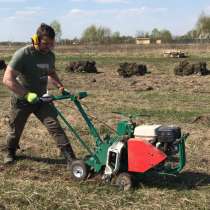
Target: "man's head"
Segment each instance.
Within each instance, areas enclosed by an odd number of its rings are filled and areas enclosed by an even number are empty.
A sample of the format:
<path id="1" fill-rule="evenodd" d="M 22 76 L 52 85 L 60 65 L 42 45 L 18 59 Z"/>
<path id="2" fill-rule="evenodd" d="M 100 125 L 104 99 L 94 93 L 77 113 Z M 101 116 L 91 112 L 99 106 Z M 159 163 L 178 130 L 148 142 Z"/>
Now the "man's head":
<path id="1" fill-rule="evenodd" d="M 53 49 L 55 41 L 55 33 L 54 29 L 50 26 L 44 23 L 42 23 L 38 28 L 36 33 L 32 38 L 32 42 L 35 48 L 39 50 L 44 53 L 48 53 L 51 49 Z"/>

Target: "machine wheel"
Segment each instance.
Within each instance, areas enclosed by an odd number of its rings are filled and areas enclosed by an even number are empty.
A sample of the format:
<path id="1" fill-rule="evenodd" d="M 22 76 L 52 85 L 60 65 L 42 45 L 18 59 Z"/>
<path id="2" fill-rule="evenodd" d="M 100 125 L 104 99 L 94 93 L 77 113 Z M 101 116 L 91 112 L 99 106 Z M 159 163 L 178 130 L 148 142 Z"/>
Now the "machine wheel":
<path id="1" fill-rule="evenodd" d="M 88 168 L 86 164 L 85 164 L 83 160 L 77 160 L 73 161 L 70 167 L 70 171 L 71 175 L 72 178 L 77 181 L 81 181 L 86 179 L 88 175 Z"/>
<path id="2" fill-rule="evenodd" d="M 115 183 L 119 188 L 121 190 L 127 191 L 131 189 L 133 185 L 133 182 L 132 175 L 126 172 L 122 172 L 124 173 L 120 173 L 117 177 Z"/>

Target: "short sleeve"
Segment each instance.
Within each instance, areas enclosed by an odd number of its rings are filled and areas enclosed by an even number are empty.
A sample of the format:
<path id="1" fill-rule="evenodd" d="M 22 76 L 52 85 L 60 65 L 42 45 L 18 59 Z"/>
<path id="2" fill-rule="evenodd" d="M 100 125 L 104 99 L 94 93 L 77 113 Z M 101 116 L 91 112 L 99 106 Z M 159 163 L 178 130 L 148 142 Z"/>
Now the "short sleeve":
<path id="1" fill-rule="evenodd" d="M 50 66 L 50 67 L 48 75 L 53 74 L 56 68 L 55 67 L 55 57 L 54 53 L 51 54 L 51 58 L 50 61 L 51 59 Z"/>
<path id="2" fill-rule="evenodd" d="M 25 50 L 21 49 L 17 51 L 16 51 L 12 57 L 12 58 L 9 63 L 8 65 L 13 69 L 21 73 L 23 72 L 24 68 L 24 51 Z"/>

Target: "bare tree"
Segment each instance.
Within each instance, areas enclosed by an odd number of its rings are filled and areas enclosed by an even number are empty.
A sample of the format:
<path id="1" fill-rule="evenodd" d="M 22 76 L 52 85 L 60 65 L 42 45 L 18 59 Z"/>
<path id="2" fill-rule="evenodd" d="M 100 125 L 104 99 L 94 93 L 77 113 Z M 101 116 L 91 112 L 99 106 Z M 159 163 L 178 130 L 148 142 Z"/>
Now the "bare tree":
<path id="1" fill-rule="evenodd" d="M 86 42 L 93 42 L 97 41 L 97 27 L 94 25 L 90 25 L 92 26 L 87 27 L 84 31 L 82 35 L 82 40 Z"/>
<path id="2" fill-rule="evenodd" d="M 57 20 L 55 20 L 51 22 L 50 26 L 54 29 L 56 36 L 55 38 L 57 39 L 55 40 L 59 42 L 61 39 L 62 34 L 61 25 Z"/>
<path id="3" fill-rule="evenodd" d="M 197 32 L 198 38 L 205 39 L 210 38 L 210 16 L 205 15 L 205 14 L 206 13 L 202 12 L 198 19 L 196 26 L 196 30 Z"/>

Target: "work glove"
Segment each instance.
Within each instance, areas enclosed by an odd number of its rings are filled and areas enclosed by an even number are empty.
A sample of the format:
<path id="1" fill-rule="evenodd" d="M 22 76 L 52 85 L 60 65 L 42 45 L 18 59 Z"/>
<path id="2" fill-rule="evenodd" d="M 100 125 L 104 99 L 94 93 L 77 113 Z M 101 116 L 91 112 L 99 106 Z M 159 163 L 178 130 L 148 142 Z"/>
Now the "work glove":
<path id="1" fill-rule="evenodd" d="M 60 91 L 62 95 L 69 95 L 71 93 L 69 91 L 62 86 L 59 88 L 59 92 Z"/>
<path id="2" fill-rule="evenodd" d="M 38 102 L 39 100 L 38 95 L 37 94 L 32 92 L 28 92 L 24 97 L 27 101 L 28 102 L 31 104 L 34 104 Z"/>

